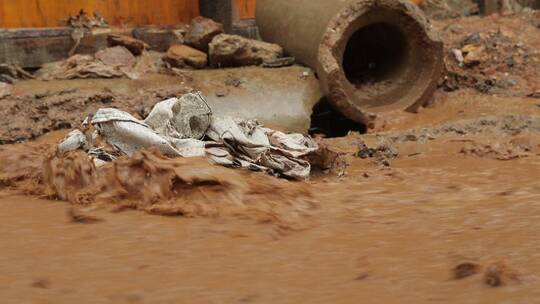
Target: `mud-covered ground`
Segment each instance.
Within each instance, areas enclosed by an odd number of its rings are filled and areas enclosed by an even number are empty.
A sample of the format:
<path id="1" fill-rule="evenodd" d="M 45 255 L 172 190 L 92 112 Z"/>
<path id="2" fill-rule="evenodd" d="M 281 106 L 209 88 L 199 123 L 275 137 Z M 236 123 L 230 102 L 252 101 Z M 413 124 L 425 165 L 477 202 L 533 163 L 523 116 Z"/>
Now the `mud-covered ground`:
<path id="1" fill-rule="evenodd" d="M 38 139 L 26 143 L 0 146 L 0 249 L 0 294 L 4 303 L 389 303 L 533 303 L 540 298 L 540 241 L 537 235 L 540 228 L 540 101 L 537 96 L 539 68 L 531 54 L 524 69 L 501 71 L 519 79 L 519 90 L 508 89 L 506 95 L 492 90 L 492 81 L 486 91 L 458 77 L 451 88 L 444 80 L 431 106 L 416 114 L 394 113 L 387 116 L 380 129 L 364 135 L 353 133 L 344 138 L 319 139 L 330 159 L 336 158 L 333 171 L 317 173 L 307 182 L 292 182 L 256 173 L 211 166 L 202 159 L 170 161 L 148 151 L 101 172 L 108 179 L 95 182 L 96 170 L 76 154 L 55 159 L 50 149 L 67 131 L 44 132 L 42 122 L 49 131 L 58 129 L 36 118 Z M 448 50 L 457 48 L 460 40 L 478 29 L 489 31 L 497 21 L 502 28 L 522 22 L 522 30 L 537 35 L 523 42 L 533 52 L 538 49 L 538 29 L 527 28 L 531 18 L 520 16 L 497 17 L 496 21 L 476 18 L 450 22 L 461 26 L 460 34 L 452 37 Z M 78 110 L 76 99 L 58 103 L 53 102 L 75 92 L 33 98 L 50 100 L 49 107 L 68 104 L 72 109 L 59 116 L 58 121 Z M 482 64 L 471 67 L 453 67 L 471 79 L 485 74 Z M 116 102 L 106 98 L 92 102 L 83 98 L 79 108 L 89 109 Z M 141 93 L 127 90 L 109 93 L 97 89 L 93 94 L 109 94 L 141 97 Z M 24 133 L 9 133 L 1 123 L 1 134 L 19 134 L 14 141 L 26 139 Z M 28 101 L 21 116 L 38 110 Z M 171 84 L 171 94 L 185 87 Z M 143 93 L 157 99 L 162 97 L 144 89 Z M 18 124 L 15 110 L 9 125 Z M 512 33 L 520 37 L 516 26 Z"/>

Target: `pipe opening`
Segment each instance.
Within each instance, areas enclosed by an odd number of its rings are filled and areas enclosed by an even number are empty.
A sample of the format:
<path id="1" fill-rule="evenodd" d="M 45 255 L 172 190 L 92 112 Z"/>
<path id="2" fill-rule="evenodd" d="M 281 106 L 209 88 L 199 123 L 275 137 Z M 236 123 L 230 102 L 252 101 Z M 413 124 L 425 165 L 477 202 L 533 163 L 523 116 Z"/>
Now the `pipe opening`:
<path id="1" fill-rule="evenodd" d="M 374 23 L 361 28 L 354 33 L 347 43 L 343 58 L 342 65 L 346 76 L 349 82 L 357 87 L 390 81 L 404 70 L 406 64 L 407 44 L 407 40 L 404 34 L 397 26 L 387 23 Z"/>
<path id="2" fill-rule="evenodd" d="M 356 122 L 347 118 L 342 114 L 334 109 L 326 98 L 323 97 L 313 108 L 313 113 L 311 117 L 310 135 L 323 135 L 328 138 L 343 137 L 353 131 L 359 132 L 363 134 L 367 132 L 367 127 L 364 125 Z"/>

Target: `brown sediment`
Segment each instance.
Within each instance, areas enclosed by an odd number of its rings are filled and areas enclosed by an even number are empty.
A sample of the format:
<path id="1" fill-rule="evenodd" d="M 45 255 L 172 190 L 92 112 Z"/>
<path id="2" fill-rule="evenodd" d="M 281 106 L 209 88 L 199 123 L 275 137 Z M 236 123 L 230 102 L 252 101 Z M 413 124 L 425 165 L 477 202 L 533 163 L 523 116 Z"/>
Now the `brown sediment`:
<path id="1" fill-rule="evenodd" d="M 30 188 L 43 193 L 44 182 L 39 178 L 42 161 L 33 162 L 34 156 L 48 155 L 48 148 L 39 149 L 39 145 L 56 143 L 65 133 L 52 132 L 32 142 L 11 146 L 0 146 L 1 156 L 14 149 L 18 155 L 26 155 L 23 162 L 16 163 L 18 158 L 0 159 L 0 167 L 24 168 L 6 175 L 0 190 L 0 272 L 10 275 L 0 276 L 0 294 L 4 302 L 14 303 L 43 301 L 44 297 L 56 303 L 96 302 L 165 303 L 187 302 L 192 303 L 354 303 L 358 302 L 403 303 L 529 303 L 539 298 L 540 240 L 537 236 L 540 229 L 540 110 L 537 98 L 524 98 L 522 93 L 535 86 L 540 65 L 528 64 L 511 69 L 501 68 L 496 74 L 520 77 L 519 86 L 494 97 L 492 88 L 482 93 L 460 81 L 455 92 L 439 91 L 432 106 L 417 113 L 389 113 L 378 130 L 366 135 L 351 134 L 344 138 L 320 139 L 327 158 L 320 162 L 328 168 L 337 165 L 338 172 L 318 175 L 307 182 L 307 189 L 318 206 L 309 213 L 309 229 L 287 233 L 273 225 L 254 224 L 253 220 L 269 219 L 265 214 L 245 212 L 240 201 L 230 208 L 223 205 L 233 201 L 218 199 L 217 216 L 185 217 L 148 216 L 145 212 L 110 213 L 94 206 L 116 206 L 112 200 L 89 204 L 84 213 L 104 220 L 93 225 L 74 224 L 66 219 L 66 209 L 73 207 L 67 203 L 30 195 L 15 195 L 31 180 Z M 269 179 L 243 171 L 232 171 L 233 177 L 257 193 L 257 208 L 277 210 L 273 223 L 290 222 L 288 214 L 304 214 L 299 200 L 305 184 L 268 180 L 270 186 L 259 186 L 248 180 L 262 178 L 261 183 Z M 484 18 L 474 17 L 447 21 L 451 45 L 458 44 L 467 34 L 482 28 L 511 30 L 527 49 L 538 49 L 537 28 L 528 25 L 529 19 L 519 15 Z M 377 148 L 382 143 L 390 142 L 400 153 L 386 168 L 371 160 L 355 157 L 361 144 Z M 180 167 L 151 154 L 143 160 L 158 163 L 151 176 L 163 182 Z M 150 170 L 125 158 L 120 172 L 133 172 L 137 181 L 145 180 L 141 175 Z M 228 184 L 200 186 L 219 198 L 213 187 L 236 193 Z M 505 148 L 464 154 L 462 149 L 472 146 Z M 78 171 L 56 168 L 58 185 L 69 179 L 66 173 Z M 506 153 L 506 147 L 524 156 L 501 161 L 497 157 Z M 482 74 L 483 66 L 464 70 L 467 75 Z M 535 52 L 520 55 L 534 63 Z M 304 223 L 306 217 L 293 215 L 294 223 Z M 492 54 L 513 55 L 503 47 Z M 163 185 L 148 183 L 156 194 Z M 233 210 L 239 210 L 237 218 L 224 216 Z M 56 165 L 70 162 L 64 158 L 55 160 Z M 115 172 L 108 167 L 95 172 Z M 129 203 L 119 197 L 120 204 Z"/>
<path id="2" fill-rule="evenodd" d="M 34 153 L 13 149 L 5 149 L 0 155 L 0 185 L 17 189 L 23 193 L 36 194 L 71 202 L 76 205 L 94 205 L 109 206 L 116 210 L 127 209 L 141 210 L 151 214 L 172 216 L 201 217 L 241 216 L 254 219 L 258 221 L 275 223 L 287 228 L 297 228 L 303 225 L 302 221 L 317 205 L 306 183 L 294 183 L 247 171 L 228 169 L 210 164 L 206 158 L 168 158 L 155 151 L 140 151 L 130 158 L 125 157 L 98 168 L 85 152 L 77 152 L 62 154 L 54 152 Z"/>
<path id="3" fill-rule="evenodd" d="M 78 127 L 86 117 L 94 114 L 97 109 L 105 107 L 118 108 L 140 118 L 145 118 L 156 103 L 171 97 L 177 97 L 194 90 L 202 91 L 214 112 L 234 117 L 257 119 L 264 124 L 283 127 L 298 132 L 306 132 L 310 125 L 310 117 L 313 107 L 322 97 L 317 80 L 312 74 L 303 78 L 298 77 L 306 70 L 302 67 L 294 66 L 278 69 L 269 69 L 257 67 L 211 70 L 186 71 L 182 77 L 165 75 L 149 74 L 137 80 L 123 79 L 88 79 L 44 81 L 20 81 L 15 85 L 11 96 L 3 98 L 0 102 L 0 116 L 12 118 L 0 120 L 0 144 L 20 142 L 35 138 L 51 131 Z M 225 92 L 225 96 L 217 96 L 219 92 Z"/>

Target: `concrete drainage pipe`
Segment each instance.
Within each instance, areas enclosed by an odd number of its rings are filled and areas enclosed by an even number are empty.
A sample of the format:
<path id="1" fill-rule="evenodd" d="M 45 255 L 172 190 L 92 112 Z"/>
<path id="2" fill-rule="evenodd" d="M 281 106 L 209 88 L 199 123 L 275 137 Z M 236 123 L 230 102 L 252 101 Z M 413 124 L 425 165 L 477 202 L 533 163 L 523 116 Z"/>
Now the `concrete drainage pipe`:
<path id="1" fill-rule="evenodd" d="M 350 119 L 370 126 L 381 113 L 396 110 L 415 110 L 426 103 L 435 90 L 443 68 L 443 45 L 431 26 L 417 6 L 405 0 L 257 0 L 257 21 L 262 38 L 267 41 L 280 44 L 293 56 L 316 71 L 323 89 L 333 106 Z"/>

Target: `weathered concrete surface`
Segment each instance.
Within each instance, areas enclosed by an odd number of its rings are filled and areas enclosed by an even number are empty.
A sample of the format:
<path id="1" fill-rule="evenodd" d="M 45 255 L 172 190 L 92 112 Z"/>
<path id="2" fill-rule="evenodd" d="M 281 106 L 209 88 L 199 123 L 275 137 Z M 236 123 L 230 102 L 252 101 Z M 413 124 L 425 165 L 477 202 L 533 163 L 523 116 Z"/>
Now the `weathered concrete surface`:
<path id="1" fill-rule="evenodd" d="M 259 65 L 265 62 L 275 61 L 277 59 L 283 56 L 283 49 L 279 45 L 251 39 L 236 35 L 220 34 L 213 39 L 209 46 L 209 55 L 212 66 L 217 67 L 234 67 L 255 65 Z"/>
<path id="2" fill-rule="evenodd" d="M 319 84 L 312 71 L 304 67 L 293 66 L 279 69 L 271 69 L 256 67 L 251 67 L 211 70 L 195 70 L 191 75 L 195 87 L 204 93 L 214 113 L 243 118 L 254 118 L 267 125 L 284 128 L 287 130 L 306 133 L 310 126 L 311 116 L 313 108 L 323 96 Z"/>
<path id="3" fill-rule="evenodd" d="M 379 114 L 396 109 L 403 109 L 415 110 L 429 100 L 435 88 L 442 71 L 443 45 L 419 9 L 409 1 L 395 0 L 343 0 L 337 1 L 315 0 L 259 0 L 257 4 L 257 20 L 263 40 L 280 44 L 288 52 L 317 71 L 323 90 L 334 106 L 350 119 L 372 125 Z"/>
<path id="4" fill-rule="evenodd" d="M 13 63 L 25 68 L 38 68 L 44 64 L 59 61 L 67 58 L 69 52 L 75 44 L 71 36 L 73 30 L 69 28 L 45 28 L 41 29 L 0 29 L 0 63 Z M 95 52 L 108 46 L 107 38 L 109 34 L 133 35 L 137 38 L 149 44 L 152 49 L 164 52 L 168 49 L 170 45 L 181 42 L 175 32 L 177 29 L 158 28 L 147 28 L 139 29 L 119 28 L 99 29 L 95 29 L 91 31 L 86 31 L 79 45 L 76 50 L 76 54 L 94 54 Z"/>
<path id="5" fill-rule="evenodd" d="M 0 62 L 17 64 L 24 68 L 37 68 L 44 64 L 61 60 L 67 58 L 69 52 L 75 43 L 71 37 L 72 29 L 68 28 L 50 28 L 46 29 L 0 29 Z M 91 31 L 87 31 L 82 39 L 77 49 L 77 54 L 92 54 L 99 50 L 107 47 L 107 36 L 114 30 L 110 29 L 96 29 Z"/>

